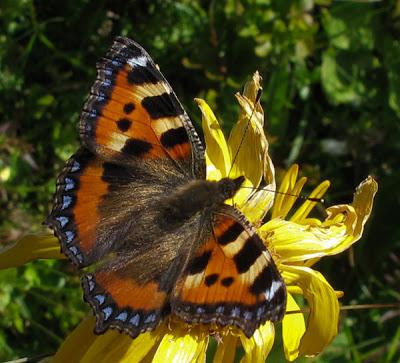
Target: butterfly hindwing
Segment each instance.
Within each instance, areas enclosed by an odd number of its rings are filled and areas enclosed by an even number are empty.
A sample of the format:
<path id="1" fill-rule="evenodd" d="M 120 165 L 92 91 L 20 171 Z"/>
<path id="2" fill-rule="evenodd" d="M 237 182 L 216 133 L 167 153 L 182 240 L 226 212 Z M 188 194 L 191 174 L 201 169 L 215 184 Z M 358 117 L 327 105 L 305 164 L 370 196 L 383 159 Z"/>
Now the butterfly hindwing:
<path id="1" fill-rule="evenodd" d="M 151 58 L 143 48 L 132 40 L 118 36 L 107 54 L 97 65 L 97 79 L 92 88 L 90 96 L 83 109 L 80 124 L 80 131 L 83 142 L 89 149 L 107 159 L 113 159 L 119 162 L 128 162 L 132 159 L 154 159 L 171 158 L 182 172 L 189 172 L 193 175 L 202 178 L 205 174 L 204 153 L 202 145 L 194 128 L 172 89 Z"/>
<path id="2" fill-rule="evenodd" d="M 255 230 L 240 212 L 229 206 L 223 206 L 213 217 L 213 232 L 205 243 L 198 249 L 175 288 L 171 302 L 173 312 L 188 322 L 197 323 L 216 323 L 223 326 L 230 325 L 236 326 L 243 330 L 247 336 L 251 336 L 256 328 L 266 320 L 277 321 L 282 319 L 286 305 L 286 291 L 284 283 L 269 253 Z"/>
<path id="3" fill-rule="evenodd" d="M 100 270 L 95 273 L 85 275 L 82 281 L 84 289 L 85 299 L 92 307 L 96 316 L 96 323 L 95 332 L 98 334 L 102 333 L 110 327 L 118 328 L 127 332 L 133 337 L 147 330 L 153 330 L 169 312 L 167 309 L 167 292 L 160 289 L 158 281 L 152 281 L 142 284 L 137 283 L 133 276 L 127 277 L 125 273 L 121 275 L 116 271 L 104 271 Z"/>
<path id="4" fill-rule="evenodd" d="M 96 333 L 102 333 L 110 327 L 128 332 L 133 338 L 142 332 L 154 329 L 164 317 L 170 314 L 170 305 L 169 301 L 171 292 L 186 263 L 186 257 L 193 242 L 198 235 L 200 224 L 200 217 L 196 217 L 188 224 L 168 234 L 161 230 L 156 233 L 148 233 L 148 240 L 139 246 L 132 247 L 122 246 L 115 250 L 113 258 L 105 262 L 92 273 L 86 274 L 83 278 L 84 296 L 86 301 L 90 303 L 96 316 Z M 136 243 L 132 239 L 132 244 Z"/>

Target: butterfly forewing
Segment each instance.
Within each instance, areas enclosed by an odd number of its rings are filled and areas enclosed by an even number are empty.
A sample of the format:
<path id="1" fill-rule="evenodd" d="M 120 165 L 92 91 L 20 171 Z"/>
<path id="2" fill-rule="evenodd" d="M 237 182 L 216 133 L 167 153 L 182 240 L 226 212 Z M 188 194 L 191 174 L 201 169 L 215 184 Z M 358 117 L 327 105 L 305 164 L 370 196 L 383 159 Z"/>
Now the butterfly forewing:
<path id="1" fill-rule="evenodd" d="M 259 325 L 267 320 L 278 321 L 282 319 L 286 305 L 286 291 L 284 283 L 269 253 L 255 230 L 243 215 L 232 207 L 225 205 L 213 215 L 213 232 L 194 254 L 185 271 L 182 275 L 175 288 L 172 299 L 172 311 L 186 321 L 193 323 L 216 323 L 223 326 L 236 326 L 243 330 L 247 336 L 251 336 Z"/>
<path id="2" fill-rule="evenodd" d="M 181 172 L 190 173 L 194 176 L 201 178 L 205 177 L 205 165 L 203 155 L 203 147 L 193 126 L 173 91 L 148 54 L 140 45 L 126 38 L 118 37 L 105 57 L 97 65 L 98 74 L 97 79 L 92 88 L 90 96 L 83 109 L 80 125 L 81 138 L 86 146 L 104 158 L 128 163 L 131 159 L 160 159 L 168 157 L 176 163 Z"/>

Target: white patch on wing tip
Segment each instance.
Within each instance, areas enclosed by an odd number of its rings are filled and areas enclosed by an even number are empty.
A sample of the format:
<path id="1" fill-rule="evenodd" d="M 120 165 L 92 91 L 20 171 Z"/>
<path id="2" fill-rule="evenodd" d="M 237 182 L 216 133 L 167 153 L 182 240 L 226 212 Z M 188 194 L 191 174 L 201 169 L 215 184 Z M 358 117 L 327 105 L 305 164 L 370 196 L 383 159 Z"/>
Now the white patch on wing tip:
<path id="1" fill-rule="evenodd" d="M 139 66 L 146 67 L 147 65 L 147 57 L 143 56 L 141 56 L 137 57 L 131 58 L 127 60 L 127 62 L 133 69 L 135 66 Z"/>
<path id="2" fill-rule="evenodd" d="M 270 288 L 265 294 L 266 300 L 272 300 L 277 291 L 280 289 L 281 285 L 282 285 L 280 281 L 276 280 L 273 280 Z"/>

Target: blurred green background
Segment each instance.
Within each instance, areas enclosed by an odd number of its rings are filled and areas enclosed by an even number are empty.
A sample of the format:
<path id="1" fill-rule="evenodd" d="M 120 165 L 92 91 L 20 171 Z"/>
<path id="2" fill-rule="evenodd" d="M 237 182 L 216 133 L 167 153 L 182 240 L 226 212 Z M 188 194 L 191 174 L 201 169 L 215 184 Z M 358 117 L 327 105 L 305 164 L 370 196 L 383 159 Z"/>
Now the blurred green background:
<path id="1" fill-rule="evenodd" d="M 310 189 L 323 179 L 330 179 L 334 183 L 326 197 L 326 205 L 351 201 L 355 186 L 369 174 L 378 178 L 379 190 L 374 210 L 363 238 L 350 252 L 321 261 L 317 266 L 336 289 L 346 291 L 341 301 L 345 305 L 400 302 L 400 230 L 399 226 L 400 174 L 400 1 L 261 0 L 187 1 L 56 1 L 2 0 L 0 6 L 0 239 L 2 244 L 15 240 L 26 233 L 39 230 L 49 210 L 57 175 L 66 160 L 79 145 L 77 126 L 81 107 L 95 78 L 95 61 L 105 54 L 116 34 L 131 37 L 144 46 L 160 66 L 194 121 L 199 126 L 200 112 L 193 101 L 194 97 L 205 98 L 215 111 L 227 132 L 237 118 L 238 106 L 233 96 L 256 69 L 264 77 L 264 92 L 261 100 L 266 112 L 266 122 L 272 157 L 279 171 L 295 162 L 301 164 L 301 173 L 309 178 Z M 19 268 L 0 271 L 0 361 L 21 357 L 34 357 L 53 353 L 66 335 L 89 310 L 82 301 L 79 278 L 67 261 L 36 261 Z M 343 312 L 339 336 L 315 362 L 397 362 L 400 358 L 400 311 L 393 309 Z M 278 362 L 284 357 L 277 343 L 271 361 Z"/>

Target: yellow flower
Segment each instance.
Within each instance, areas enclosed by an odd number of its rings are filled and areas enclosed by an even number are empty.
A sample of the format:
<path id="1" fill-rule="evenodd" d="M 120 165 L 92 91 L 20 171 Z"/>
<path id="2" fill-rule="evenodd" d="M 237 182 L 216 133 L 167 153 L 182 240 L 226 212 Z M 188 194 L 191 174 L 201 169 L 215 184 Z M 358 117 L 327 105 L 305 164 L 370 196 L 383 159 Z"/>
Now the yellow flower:
<path id="1" fill-rule="evenodd" d="M 261 105 L 255 103 L 260 85 L 260 78 L 257 72 L 247 84 L 243 95 L 236 94 L 241 110 L 238 122 L 226 141 L 217 119 L 205 101 L 197 100 L 203 116 L 202 123 L 206 144 L 207 180 L 217 180 L 229 176 L 233 178 L 243 174 L 246 179 L 242 189 L 228 202 L 238 207 L 258 229 L 286 283 L 288 293 L 287 312 L 282 322 L 282 331 L 285 356 L 290 361 L 301 355 L 312 356 L 321 352 L 337 334 L 339 313 L 338 297 L 343 293 L 335 291 L 321 274 L 311 268 L 322 257 L 339 253 L 348 248 L 361 237 L 364 225 L 370 215 L 374 196 L 377 190 L 377 184 L 370 176 L 357 187 L 352 204 L 327 207 L 325 221 L 309 217 L 311 211 L 329 187 L 330 182 L 324 181 L 312 191 L 310 195 L 295 212 L 292 208 L 306 181 L 304 177 L 298 179 L 298 165 L 293 165 L 284 176 L 280 188 L 276 191 L 274 167 L 268 153 L 268 143 L 264 133 L 264 117 Z M 202 326 L 189 326 L 173 316 L 163 322 L 155 331 L 143 333 L 133 340 L 127 335 L 112 331 L 99 336 L 93 335 L 94 318 L 90 317 L 83 321 L 66 339 L 54 357 L 53 362 L 79 361 L 84 362 L 204 362 L 208 343 L 210 339 L 207 328 Z M 217 333 L 218 346 L 213 362 L 234 362 L 237 346 L 241 345 L 245 353 L 242 362 L 264 362 L 273 346 L 275 332 L 273 323 L 265 322 L 250 339 L 236 330 L 222 329 Z M 0 269 L 22 264 L 35 258 L 60 258 L 58 245 L 54 237 L 30 237 L 22 240 L 0 255 Z M 295 295 L 302 295 L 308 303 L 310 311 L 307 321 L 295 299 Z M 261 223 L 268 212 L 272 215 L 266 223 Z"/>

